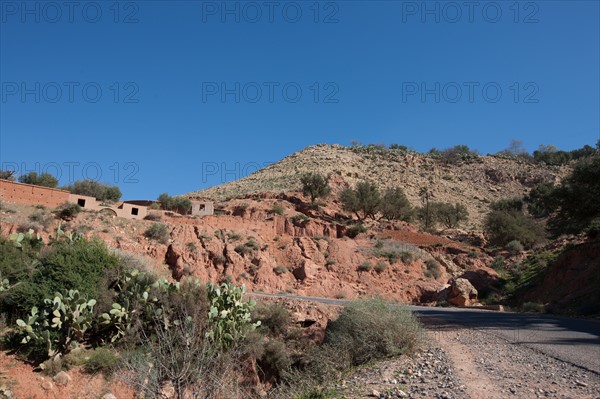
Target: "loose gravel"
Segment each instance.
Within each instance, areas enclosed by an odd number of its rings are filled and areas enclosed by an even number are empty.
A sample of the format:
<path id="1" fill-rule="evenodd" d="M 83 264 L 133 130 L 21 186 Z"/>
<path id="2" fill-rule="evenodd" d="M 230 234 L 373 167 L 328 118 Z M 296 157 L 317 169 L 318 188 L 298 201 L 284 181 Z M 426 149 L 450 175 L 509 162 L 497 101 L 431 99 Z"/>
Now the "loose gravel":
<path id="1" fill-rule="evenodd" d="M 548 356 L 538 351 L 507 340 L 501 337 L 480 330 L 446 326 L 428 332 L 428 345 L 413 358 L 405 357 L 380 362 L 359 368 L 342 381 L 337 384 L 335 398 L 425 398 L 448 399 L 563 398 L 600 399 L 600 375 Z"/>

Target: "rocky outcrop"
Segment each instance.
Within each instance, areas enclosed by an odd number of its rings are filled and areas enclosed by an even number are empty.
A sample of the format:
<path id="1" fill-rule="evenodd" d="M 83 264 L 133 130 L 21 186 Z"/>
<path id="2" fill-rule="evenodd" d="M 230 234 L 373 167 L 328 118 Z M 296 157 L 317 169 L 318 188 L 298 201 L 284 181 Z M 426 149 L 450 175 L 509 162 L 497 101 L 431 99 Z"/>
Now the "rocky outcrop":
<path id="1" fill-rule="evenodd" d="M 478 293 L 474 286 L 467 279 L 461 278 L 457 278 L 451 282 L 447 300 L 447 302 L 453 305 L 458 306 L 472 306 L 478 303 L 477 297 Z"/>

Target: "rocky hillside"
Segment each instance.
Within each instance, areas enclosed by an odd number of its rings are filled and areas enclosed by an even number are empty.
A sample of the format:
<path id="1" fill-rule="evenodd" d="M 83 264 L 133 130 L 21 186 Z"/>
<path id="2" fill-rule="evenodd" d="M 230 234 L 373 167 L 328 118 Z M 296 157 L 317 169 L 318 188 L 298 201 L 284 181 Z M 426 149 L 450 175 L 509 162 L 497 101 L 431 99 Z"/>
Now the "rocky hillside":
<path id="1" fill-rule="evenodd" d="M 470 161 L 450 164 L 423 154 L 368 146 L 315 145 L 306 148 L 244 178 L 204 190 L 188 193 L 189 197 L 209 198 L 218 201 L 231 198 L 237 198 L 256 193 L 275 193 L 295 191 L 300 189 L 300 176 L 306 172 L 315 172 L 332 176 L 330 183 L 335 192 L 343 187 L 351 186 L 362 180 L 371 180 L 382 188 L 401 186 L 413 205 L 420 205 L 419 189 L 426 186 L 431 192 L 433 201 L 460 203 L 466 206 L 470 216 L 468 228 L 476 229 L 480 227 L 489 203 L 498 199 L 524 196 L 535 184 L 542 182 L 558 182 L 567 174 L 568 168 L 536 165 L 521 161 L 494 156 L 482 156 Z"/>
<path id="2" fill-rule="evenodd" d="M 366 231 L 353 238 L 347 237 L 347 227 L 333 217 L 341 211 L 333 204 L 317 211 L 306 209 L 296 196 L 274 195 L 271 199 L 264 195 L 253 199 L 233 200 L 221 204 L 221 214 L 200 218 L 179 217 L 162 214 L 160 221 L 123 219 L 97 212 L 83 212 L 61 227 L 92 237 L 98 237 L 116 250 L 137 255 L 131 262 L 149 265 L 158 275 L 179 280 L 187 276 L 197 277 L 202 281 L 221 282 L 227 280 L 246 285 L 250 291 L 273 293 L 287 292 L 299 295 L 347 298 L 375 295 L 410 303 L 450 300 L 449 281 L 459 277 L 468 278 L 478 290 L 498 280 L 498 274 L 487 266 L 494 260 L 480 249 L 467 243 L 421 232 L 416 227 L 400 222 L 393 224 L 369 222 Z M 45 240 L 56 231 L 59 221 L 51 217 L 48 210 L 41 210 L 31 206 L 11 204 L 11 212 L 0 212 L 2 235 L 29 228 L 32 215 L 44 214 L 47 224 L 39 231 Z M 148 238 L 146 232 L 157 223 L 166 224 L 165 237 Z M 282 207 L 275 213 L 276 206 Z"/>

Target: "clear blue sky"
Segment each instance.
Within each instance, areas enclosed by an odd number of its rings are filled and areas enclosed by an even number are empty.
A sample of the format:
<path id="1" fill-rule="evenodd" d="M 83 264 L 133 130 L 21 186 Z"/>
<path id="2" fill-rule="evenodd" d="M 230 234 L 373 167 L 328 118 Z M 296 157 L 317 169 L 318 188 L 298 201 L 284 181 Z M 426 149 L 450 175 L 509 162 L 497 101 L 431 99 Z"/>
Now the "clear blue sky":
<path id="1" fill-rule="evenodd" d="M 120 185 L 125 198 L 156 198 L 162 191 L 176 195 L 231 180 L 310 145 L 320 143 L 400 143 L 421 151 L 464 143 L 484 154 L 505 149 L 512 138 L 522 140 L 531 152 L 540 144 L 552 144 L 566 150 L 597 142 L 600 132 L 600 10 L 598 1 L 479 2 L 471 7 L 461 2 L 382 1 L 290 2 L 134 1 L 25 2 L 1 0 L 0 5 L 0 107 L 0 162 L 4 168 L 47 171 L 60 175 L 61 184 L 87 176 Z"/>

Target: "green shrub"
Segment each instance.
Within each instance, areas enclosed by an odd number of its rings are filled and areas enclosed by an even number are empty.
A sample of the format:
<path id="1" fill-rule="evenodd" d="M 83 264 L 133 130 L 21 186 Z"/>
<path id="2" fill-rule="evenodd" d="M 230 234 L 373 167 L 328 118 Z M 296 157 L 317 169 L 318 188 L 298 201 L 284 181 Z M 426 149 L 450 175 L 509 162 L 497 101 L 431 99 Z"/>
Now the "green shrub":
<path id="1" fill-rule="evenodd" d="M 273 270 L 277 275 L 281 275 L 288 272 L 288 270 L 285 266 L 281 265 L 277 265 Z"/>
<path id="2" fill-rule="evenodd" d="M 510 212 L 514 211 L 518 212 L 522 212 L 524 204 L 522 198 L 512 198 L 510 199 L 506 199 L 495 201 L 490 204 L 490 208 L 495 211 L 501 211 Z"/>
<path id="3" fill-rule="evenodd" d="M 102 283 L 106 275 L 118 269 L 120 259 L 111 253 L 102 241 L 94 239 L 80 239 L 73 241 L 63 240 L 53 242 L 49 249 L 37 257 L 40 261 L 33 267 L 26 264 L 21 266 L 20 283 L 7 293 L 3 305 L 3 311 L 23 317 L 34 307 L 43 304 L 45 298 L 54 298 L 56 292 L 63 292 L 67 290 L 78 290 L 81 295 L 88 298 L 99 298 L 107 288 Z"/>
<path id="4" fill-rule="evenodd" d="M 401 251 L 400 257 L 403 263 L 405 264 L 409 264 L 413 262 L 416 258 L 415 254 L 412 253 L 407 251 L 403 251 L 402 253 Z"/>
<path id="5" fill-rule="evenodd" d="M 354 238 L 359 235 L 358 234 L 367 232 L 367 228 L 363 225 L 361 224 L 357 224 L 350 227 L 346 230 L 346 235 L 350 238 Z"/>
<path id="6" fill-rule="evenodd" d="M 443 224 L 447 228 L 454 228 L 459 227 L 460 223 L 464 222 L 468 220 L 468 214 L 467 210 L 465 206 L 457 203 L 453 205 L 449 203 L 433 202 L 430 205 L 431 209 L 434 214 L 434 220 Z"/>
<path id="7" fill-rule="evenodd" d="M 154 223 L 144 232 L 144 236 L 150 239 L 157 241 L 162 244 L 167 244 L 169 239 L 169 233 L 167 225 L 162 223 Z"/>
<path id="8" fill-rule="evenodd" d="M 252 239 L 249 239 L 244 245 L 252 250 L 256 251 L 260 250 L 260 247 L 258 243 Z"/>
<path id="9" fill-rule="evenodd" d="M 285 208 L 282 206 L 278 204 L 274 204 L 270 211 L 272 213 L 280 215 L 284 215 L 285 211 Z"/>
<path id="10" fill-rule="evenodd" d="M 513 255 L 516 255 L 522 252 L 523 252 L 524 248 L 522 244 L 517 240 L 513 240 L 513 241 L 508 242 L 505 248 Z"/>
<path id="11" fill-rule="evenodd" d="M 226 234 L 227 238 L 232 241 L 238 241 L 243 237 L 239 234 L 234 232 L 230 232 Z"/>
<path id="12" fill-rule="evenodd" d="M 545 232 L 543 226 L 530 219 L 520 212 L 516 211 L 512 211 L 494 210 L 487 215 L 485 221 L 485 230 L 488 235 L 491 244 L 499 246 L 504 246 L 513 241 L 518 241 L 528 248 L 545 240 Z"/>
<path id="13" fill-rule="evenodd" d="M 270 304 L 259 303 L 254 309 L 252 313 L 252 317 L 253 321 L 260 321 L 260 329 L 267 332 L 270 336 L 284 336 L 287 332 L 291 322 L 291 318 L 289 313 L 285 307 L 279 304 L 274 303 Z"/>
<path id="14" fill-rule="evenodd" d="M 294 225 L 299 226 L 303 226 L 309 219 L 309 217 L 304 214 L 300 213 L 301 214 L 297 214 L 290 218 L 290 220 Z"/>
<path id="15" fill-rule="evenodd" d="M 271 377 L 274 381 L 278 381 L 291 366 L 292 362 L 290 355 L 284 342 L 278 339 L 270 339 L 265 343 L 263 355 L 257 360 L 258 365 L 263 372 Z"/>
<path id="16" fill-rule="evenodd" d="M 358 266 L 357 270 L 360 272 L 367 272 L 371 270 L 372 268 L 371 262 L 365 261 Z"/>
<path id="17" fill-rule="evenodd" d="M 456 146 L 449 148 L 443 150 L 438 152 L 440 160 L 446 163 L 451 164 L 455 164 L 461 162 L 470 162 L 478 158 L 479 154 L 465 145 L 456 145 Z"/>
<path id="18" fill-rule="evenodd" d="M 387 268 L 387 264 L 386 264 L 382 262 L 378 262 L 375 266 L 374 269 L 378 274 L 383 273 Z"/>
<path id="19" fill-rule="evenodd" d="M 96 374 L 101 373 L 108 377 L 112 375 L 118 368 L 120 361 L 120 357 L 112 351 L 106 348 L 97 348 L 91 352 L 91 353 L 84 363 L 84 371 L 89 374 Z"/>
<path id="20" fill-rule="evenodd" d="M 241 245 L 237 245 L 234 249 L 235 252 L 242 256 L 252 254 L 252 248 L 244 244 L 239 244 Z"/>
<path id="21" fill-rule="evenodd" d="M 490 266 L 490 267 L 498 272 L 504 271 L 505 267 L 505 258 L 501 256 L 497 256 L 494 260 Z"/>
<path id="22" fill-rule="evenodd" d="M 324 345 L 335 353 L 335 362 L 347 366 L 364 364 L 371 361 L 414 352 L 422 342 L 422 328 L 414 315 L 405 307 L 389 303 L 379 298 L 354 301 L 344 307 L 337 320 L 330 322 L 327 327 Z"/>
<path id="23" fill-rule="evenodd" d="M 220 254 L 213 256 L 213 261 L 215 264 L 216 265 L 222 265 L 226 263 L 227 259 L 224 255 Z"/>
<path id="24" fill-rule="evenodd" d="M 162 215 L 158 213 L 148 213 L 144 218 L 144 220 L 155 221 L 159 221 L 162 219 Z"/>
<path id="25" fill-rule="evenodd" d="M 61 205 L 54 210 L 54 213 L 60 218 L 67 221 L 73 219 L 81 211 L 81 207 L 77 204 L 71 203 L 66 203 Z"/>
<path id="26" fill-rule="evenodd" d="M 576 164 L 570 176 L 562 180 L 562 184 L 551 193 L 551 199 L 558 209 L 556 213 L 550 220 L 549 225 L 556 236 L 565 233 L 578 234 L 586 229 L 592 221 L 600 218 L 600 208 L 598 205 L 598 198 L 600 198 L 600 156 L 597 155 L 592 157 L 583 159 Z"/>

